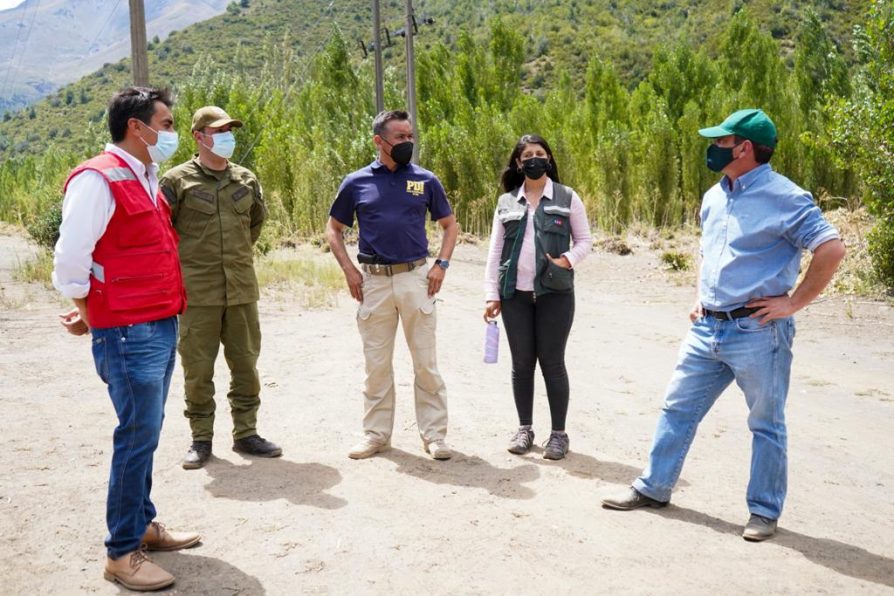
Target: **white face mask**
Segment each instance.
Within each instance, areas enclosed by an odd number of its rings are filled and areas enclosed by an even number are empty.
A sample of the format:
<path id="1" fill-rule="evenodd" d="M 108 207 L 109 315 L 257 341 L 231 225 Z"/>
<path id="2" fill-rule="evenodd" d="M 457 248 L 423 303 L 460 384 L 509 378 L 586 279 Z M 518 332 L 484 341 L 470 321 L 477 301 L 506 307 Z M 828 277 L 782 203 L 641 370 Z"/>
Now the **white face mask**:
<path id="1" fill-rule="evenodd" d="M 228 159 L 234 154 L 236 146 L 236 139 L 232 132 L 228 131 L 205 136 L 211 136 L 213 142 L 209 150 L 216 155 L 223 158 Z"/>
<path id="2" fill-rule="evenodd" d="M 156 163 L 161 163 L 172 157 L 177 150 L 179 145 L 179 138 L 178 133 L 166 131 L 157 131 L 149 127 L 152 130 L 157 133 L 157 139 L 156 144 L 151 145 L 141 138 L 146 145 L 151 159 Z"/>

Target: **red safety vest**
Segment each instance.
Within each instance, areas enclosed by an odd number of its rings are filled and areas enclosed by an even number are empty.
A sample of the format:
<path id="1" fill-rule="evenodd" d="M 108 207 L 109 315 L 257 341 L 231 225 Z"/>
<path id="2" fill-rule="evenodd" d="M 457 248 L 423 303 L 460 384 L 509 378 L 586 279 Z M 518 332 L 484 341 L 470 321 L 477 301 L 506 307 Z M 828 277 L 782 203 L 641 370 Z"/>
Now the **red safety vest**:
<path id="1" fill-rule="evenodd" d="M 89 322 L 92 327 L 103 328 L 122 326 L 158 320 L 182 313 L 186 306 L 186 297 L 178 255 L 178 237 L 172 226 L 170 208 L 160 190 L 156 196 L 157 207 L 153 204 L 135 173 L 123 158 L 111 152 L 105 152 L 76 167 L 66 180 L 65 189 L 75 176 L 86 170 L 91 170 L 101 174 L 108 184 L 115 203 L 115 210 L 104 233 L 97 243 L 92 254 L 93 262 L 87 304 Z"/>

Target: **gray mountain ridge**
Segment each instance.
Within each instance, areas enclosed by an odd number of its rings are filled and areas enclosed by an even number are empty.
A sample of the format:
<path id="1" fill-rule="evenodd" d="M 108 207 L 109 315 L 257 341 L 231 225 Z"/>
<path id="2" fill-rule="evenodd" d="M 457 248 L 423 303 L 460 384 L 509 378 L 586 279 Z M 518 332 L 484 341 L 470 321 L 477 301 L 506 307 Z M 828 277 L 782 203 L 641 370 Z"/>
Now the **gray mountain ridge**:
<path id="1" fill-rule="evenodd" d="M 129 9 L 127 0 L 26 0 L 17 7 L 0 11 L 0 113 L 21 108 L 37 101 L 64 85 L 94 71 L 107 62 L 116 62 L 130 53 Z M 148 40 L 157 36 L 162 40 L 171 32 L 223 13 L 230 0 L 145 0 Z"/>

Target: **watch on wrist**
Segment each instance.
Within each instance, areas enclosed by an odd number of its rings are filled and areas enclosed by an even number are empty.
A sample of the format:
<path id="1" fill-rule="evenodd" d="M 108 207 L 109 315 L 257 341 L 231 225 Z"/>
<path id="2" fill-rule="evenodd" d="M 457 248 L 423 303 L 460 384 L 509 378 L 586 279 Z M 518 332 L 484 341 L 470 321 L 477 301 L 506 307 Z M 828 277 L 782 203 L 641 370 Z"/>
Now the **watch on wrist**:
<path id="1" fill-rule="evenodd" d="M 450 265 L 449 260 L 445 259 L 435 259 L 435 264 L 439 266 L 444 270 L 448 269 L 449 265 Z"/>

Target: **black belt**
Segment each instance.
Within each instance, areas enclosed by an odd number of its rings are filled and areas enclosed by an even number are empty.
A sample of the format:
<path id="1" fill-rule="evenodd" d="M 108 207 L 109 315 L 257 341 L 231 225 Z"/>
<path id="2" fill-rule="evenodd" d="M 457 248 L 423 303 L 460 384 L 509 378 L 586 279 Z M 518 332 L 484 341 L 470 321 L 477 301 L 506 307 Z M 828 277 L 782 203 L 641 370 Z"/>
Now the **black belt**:
<path id="1" fill-rule="evenodd" d="M 732 311 L 725 312 L 723 311 L 714 311 L 706 309 L 702 309 L 706 316 L 711 316 L 719 320 L 730 320 L 742 318 L 749 316 L 759 310 L 758 308 L 741 307 Z"/>

